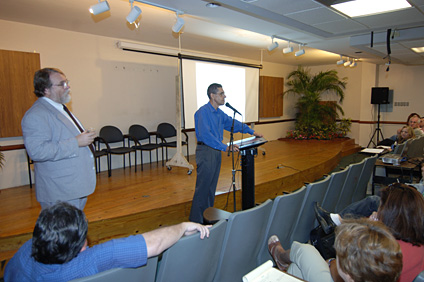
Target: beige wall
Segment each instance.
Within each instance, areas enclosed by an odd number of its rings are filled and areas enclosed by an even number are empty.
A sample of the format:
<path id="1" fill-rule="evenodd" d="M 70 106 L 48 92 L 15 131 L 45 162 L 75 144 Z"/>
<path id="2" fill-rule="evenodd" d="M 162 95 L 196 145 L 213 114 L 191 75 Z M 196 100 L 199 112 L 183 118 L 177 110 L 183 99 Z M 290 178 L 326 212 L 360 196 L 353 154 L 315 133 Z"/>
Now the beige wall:
<path id="1" fill-rule="evenodd" d="M 53 66 L 63 70 L 71 82 L 72 100 L 71 105 L 73 111 L 86 127 L 93 127 L 98 130 L 103 126 L 109 124 L 117 125 L 125 134 L 130 125 L 136 123 L 142 124 L 149 130 L 154 131 L 159 123 L 165 121 L 175 124 L 176 115 L 175 98 L 175 77 L 177 73 L 177 60 L 172 58 L 122 51 L 116 47 L 117 39 L 5 21 L 0 21 L 0 49 L 41 53 L 41 67 Z M 359 63 L 357 68 L 347 68 L 330 65 L 310 68 L 315 72 L 320 70 L 337 69 L 341 77 L 347 76 L 349 80 L 343 105 L 347 117 L 359 120 L 373 120 L 372 107 L 369 103 L 370 99 L 370 87 L 374 86 L 376 79 L 376 66 Z M 423 67 L 412 68 L 394 65 L 389 74 L 379 73 L 380 86 L 389 86 L 395 88 L 395 96 L 401 93 L 411 100 L 422 92 L 415 91 L 414 85 L 419 81 L 419 90 L 423 89 Z M 0 172 L 0 189 L 29 184 L 25 153 L 21 151 L 6 151 L 6 165 Z M 286 131 L 295 127 L 292 122 L 257 125 L 254 129 L 264 134 L 268 140 L 274 140 L 285 136 Z M 262 75 L 284 77 L 297 67 L 271 63 L 263 63 Z M 284 116 L 260 121 L 269 121 L 293 118 L 295 114 L 294 105 L 296 97 L 287 94 L 284 99 Z M 355 124 L 352 128 L 351 136 L 364 145 L 368 144 L 369 134 L 366 127 Z M 406 115 L 411 111 L 411 101 L 409 107 L 400 113 L 385 115 L 386 120 L 404 120 Z M 0 145 L 8 145 L 22 143 L 22 137 L 0 139 Z M 190 132 L 190 153 L 195 154 L 195 134 Z M 115 158 L 114 168 L 122 166 L 121 158 Z M 261 63 L 235 58 L 234 60 L 257 64 Z M 414 111 L 420 112 L 417 105 L 414 105 Z M 402 76 L 402 80 L 409 80 L 406 84 L 397 76 Z M 106 168 L 105 162 L 101 168 Z M 175 151 L 171 150 L 171 156 Z"/>

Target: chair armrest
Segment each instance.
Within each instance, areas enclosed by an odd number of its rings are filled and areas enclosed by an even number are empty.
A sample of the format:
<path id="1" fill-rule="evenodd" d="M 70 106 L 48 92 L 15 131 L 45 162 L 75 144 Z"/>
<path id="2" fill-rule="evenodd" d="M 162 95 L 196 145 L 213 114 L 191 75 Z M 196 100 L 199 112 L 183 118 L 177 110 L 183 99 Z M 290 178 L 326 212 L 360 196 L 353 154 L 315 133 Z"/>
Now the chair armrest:
<path id="1" fill-rule="evenodd" d="M 140 145 L 139 141 L 133 136 L 129 134 L 125 134 L 123 135 L 124 139 L 128 139 L 128 146 L 130 146 L 130 141 L 133 141 L 137 146 L 137 144 Z"/>
<path id="2" fill-rule="evenodd" d="M 110 151 L 110 147 L 107 141 L 103 138 L 99 136 L 96 136 L 93 142 L 95 145 L 97 141 L 97 149 L 95 148 L 96 150 L 100 150 L 100 143 L 104 143 L 106 147 L 107 151 Z M 96 145 L 95 146 L 96 148 Z"/>
<path id="3" fill-rule="evenodd" d="M 161 139 L 161 143 L 165 143 L 166 144 L 167 142 L 165 138 L 158 132 L 155 132 L 154 135 L 156 135 L 156 144 L 157 142 L 158 137 Z"/>

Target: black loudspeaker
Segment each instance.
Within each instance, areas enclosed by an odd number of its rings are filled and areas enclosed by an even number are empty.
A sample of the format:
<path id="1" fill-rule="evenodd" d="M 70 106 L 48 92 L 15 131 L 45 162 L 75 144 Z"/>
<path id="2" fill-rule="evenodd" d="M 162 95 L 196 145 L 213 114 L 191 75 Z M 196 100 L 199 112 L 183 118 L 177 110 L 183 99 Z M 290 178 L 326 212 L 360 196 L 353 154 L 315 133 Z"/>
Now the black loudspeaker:
<path id="1" fill-rule="evenodd" d="M 374 87 L 372 88 L 371 99 L 371 104 L 389 104 L 389 88 L 387 87 Z"/>

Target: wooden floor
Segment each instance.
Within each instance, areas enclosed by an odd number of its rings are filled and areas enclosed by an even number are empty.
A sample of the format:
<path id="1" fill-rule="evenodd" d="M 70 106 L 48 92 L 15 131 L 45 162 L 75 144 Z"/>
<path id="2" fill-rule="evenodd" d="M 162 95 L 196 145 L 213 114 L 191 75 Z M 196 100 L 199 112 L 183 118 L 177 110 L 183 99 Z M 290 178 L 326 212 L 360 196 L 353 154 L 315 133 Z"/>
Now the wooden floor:
<path id="1" fill-rule="evenodd" d="M 106 172 L 98 173 L 96 191 L 88 197 L 88 201 L 85 210 L 89 223 L 89 244 L 94 244 L 117 237 L 140 233 L 165 225 L 174 224 L 188 219 L 196 178 L 196 170 L 189 176 L 186 168 L 174 167 L 170 171 L 165 167 L 155 164 L 144 164 L 142 172 L 139 165 L 136 172 L 131 168 L 113 170 L 112 177 L 108 177 Z M 281 194 L 285 191 L 292 191 L 302 186 L 304 182 L 312 182 L 329 172 L 336 166 L 343 154 L 347 145 L 351 145 L 353 140 L 347 139 L 340 139 L 333 141 L 322 141 L 310 140 L 306 141 L 278 140 L 266 143 L 262 147 L 267 154 L 263 155 L 261 149 L 255 160 L 255 199 L 258 203 Z M 27 186 L 0 190 L 0 262 L 9 259 L 23 243 L 31 237 L 33 228 L 40 210 L 34 191 Z M 222 209 L 228 204 L 228 211 L 233 211 L 233 194 L 229 194 L 232 176 L 231 158 L 223 153 L 223 158 L 220 177 L 218 184 L 215 207 Z M 241 198 L 239 190 L 236 194 L 237 209 L 241 208 Z M 236 186 L 241 188 L 241 172 L 237 172 L 236 181 Z M 190 155 L 190 163 L 195 166 L 195 157 Z"/>

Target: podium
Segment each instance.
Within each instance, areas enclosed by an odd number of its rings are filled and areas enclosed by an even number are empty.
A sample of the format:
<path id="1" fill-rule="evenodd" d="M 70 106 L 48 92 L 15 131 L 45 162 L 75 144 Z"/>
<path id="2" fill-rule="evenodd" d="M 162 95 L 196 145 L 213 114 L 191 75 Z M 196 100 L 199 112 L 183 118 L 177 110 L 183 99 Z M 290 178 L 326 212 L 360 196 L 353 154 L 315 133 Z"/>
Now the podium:
<path id="1" fill-rule="evenodd" d="M 240 147 L 239 148 L 241 156 L 242 178 L 242 210 L 245 210 L 254 207 L 255 203 L 255 179 L 254 158 L 257 153 L 257 147 L 269 141 L 262 137 L 250 137 L 248 138 L 232 142 Z"/>

